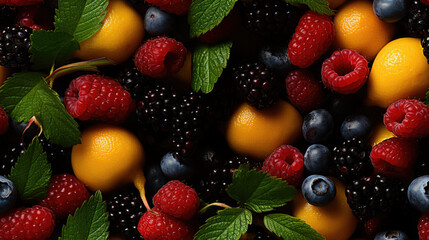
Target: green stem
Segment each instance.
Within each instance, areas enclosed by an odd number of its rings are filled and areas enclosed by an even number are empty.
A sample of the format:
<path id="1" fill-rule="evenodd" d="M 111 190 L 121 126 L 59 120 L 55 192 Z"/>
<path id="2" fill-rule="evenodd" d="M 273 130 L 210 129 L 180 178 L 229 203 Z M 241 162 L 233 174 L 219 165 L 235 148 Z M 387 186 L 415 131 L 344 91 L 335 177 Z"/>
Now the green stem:
<path id="1" fill-rule="evenodd" d="M 216 206 L 226 208 L 232 208 L 232 207 L 224 203 L 221 203 L 216 202 L 208 204 L 201 209 L 200 209 L 199 213 L 202 214 L 210 207 L 212 206 Z"/>

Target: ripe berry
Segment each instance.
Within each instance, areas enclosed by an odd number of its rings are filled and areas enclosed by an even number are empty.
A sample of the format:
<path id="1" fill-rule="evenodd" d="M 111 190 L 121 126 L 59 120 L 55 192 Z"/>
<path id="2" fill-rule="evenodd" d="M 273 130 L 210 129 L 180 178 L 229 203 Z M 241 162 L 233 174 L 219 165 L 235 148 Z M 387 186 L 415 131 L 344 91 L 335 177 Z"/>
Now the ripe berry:
<path id="1" fill-rule="evenodd" d="M 356 114 L 346 117 L 341 125 L 340 129 L 341 135 L 344 139 L 361 138 L 365 138 L 369 133 L 371 129 L 371 124 L 369 119 L 364 115 L 359 115 Z"/>
<path id="2" fill-rule="evenodd" d="M 0 29 L 2 29 L 6 26 L 9 26 L 14 24 L 16 13 L 16 8 L 8 6 L 0 6 Z"/>
<path id="3" fill-rule="evenodd" d="M 330 179 L 324 176 L 320 175 L 310 175 L 303 181 L 301 189 L 303 195 L 307 202 L 313 205 L 318 206 L 323 206 L 329 203 L 335 198 L 336 194 L 336 188 L 334 182 Z"/>
<path id="4" fill-rule="evenodd" d="M 408 31 L 411 36 L 420 38 L 424 36 L 425 32 L 428 28 L 427 24 L 429 20 L 429 6 L 426 5 L 422 3 L 418 0 L 411 0 L 410 3 L 407 22 Z"/>
<path id="5" fill-rule="evenodd" d="M 423 213 L 418 222 L 418 227 L 417 225 L 419 237 L 420 240 L 428 240 L 429 238 L 429 213 Z"/>
<path id="6" fill-rule="evenodd" d="M 329 149 L 324 145 L 320 144 L 313 144 L 308 147 L 304 155 L 304 165 L 306 170 L 311 173 L 320 173 L 318 174 L 324 173 L 327 171 L 330 165 L 331 159 L 331 153 Z"/>
<path id="7" fill-rule="evenodd" d="M 31 44 L 30 37 L 32 30 L 31 28 L 20 26 L 8 26 L 0 30 L 0 65 L 10 68 L 23 68 L 30 64 L 30 48 Z"/>
<path id="8" fill-rule="evenodd" d="M 159 7 L 161 9 L 167 12 L 179 15 L 186 15 L 192 2 L 192 0 L 145 0 L 149 3 Z"/>
<path id="9" fill-rule="evenodd" d="M 409 186 L 407 191 L 408 201 L 417 209 L 422 212 L 429 212 L 429 200 L 428 191 L 427 187 L 429 182 L 429 175 L 425 175 L 417 178 L 412 181 Z"/>
<path id="10" fill-rule="evenodd" d="M 292 146 L 288 145 L 282 145 L 272 152 L 269 157 L 267 157 L 263 163 L 262 170 L 264 172 L 268 172 L 271 176 L 275 176 L 283 179 L 287 181 L 291 185 L 298 186 L 302 179 L 303 172 L 304 166 L 304 161 L 302 153 L 296 148 Z"/>
<path id="11" fill-rule="evenodd" d="M 332 90 L 341 94 L 351 94 L 356 92 L 364 85 L 369 74 L 368 62 L 364 57 L 354 50 L 343 49 L 345 50 L 336 51 L 332 54 L 330 58 L 326 59 L 323 63 L 322 68 L 322 80 L 325 86 L 326 86 Z"/>
<path id="12" fill-rule="evenodd" d="M 273 70 L 283 72 L 291 69 L 293 66 L 287 54 L 287 46 L 273 45 L 268 45 L 264 47 L 259 51 L 259 58 L 261 61 L 263 63 L 269 68 Z"/>
<path id="13" fill-rule="evenodd" d="M 151 35 L 156 36 L 164 35 L 169 33 L 173 31 L 175 20 L 175 16 L 171 14 L 161 10 L 158 7 L 152 6 L 147 9 L 145 16 L 145 31 Z"/>
<path id="14" fill-rule="evenodd" d="M 406 0 L 374 0 L 373 3 L 373 10 L 377 17 L 382 20 L 388 23 L 392 23 L 397 22 L 406 16 L 408 8 L 407 9 L 407 4 Z"/>
<path id="15" fill-rule="evenodd" d="M 15 203 L 17 196 L 17 191 L 12 181 L 0 175 L 0 213 L 3 213 L 7 211 L 13 207 Z"/>
<path id="16" fill-rule="evenodd" d="M 178 155 L 174 153 L 169 152 L 164 155 L 161 160 L 160 165 L 163 174 L 167 177 L 171 179 L 185 179 L 191 175 L 193 171 L 192 167 L 188 164 L 182 162 L 178 159 Z"/>
<path id="17" fill-rule="evenodd" d="M 302 128 L 302 132 L 304 137 L 307 142 L 312 143 L 320 143 L 325 141 L 329 139 L 333 133 L 334 125 L 334 120 L 331 114 L 327 110 L 323 109 L 312 110 L 309 114 L 307 114 L 303 121 Z"/>
<path id="18" fill-rule="evenodd" d="M 386 231 L 378 233 L 375 237 L 374 240 L 409 240 L 407 234 L 402 231 L 398 230 L 388 230 L 390 231 Z"/>
<path id="19" fill-rule="evenodd" d="M 5 111 L 1 108 L 0 109 L 0 135 L 6 133 L 8 131 L 9 127 L 9 119 Z"/>
<path id="20" fill-rule="evenodd" d="M 165 185 L 169 180 L 164 174 L 161 169 L 159 162 L 155 162 L 157 163 L 152 163 L 144 167 L 144 174 L 146 178 L 146 181 L 152 183 L 145 186 L 145 189 L 149 200 L 158 192 L 161 187 Z"/>

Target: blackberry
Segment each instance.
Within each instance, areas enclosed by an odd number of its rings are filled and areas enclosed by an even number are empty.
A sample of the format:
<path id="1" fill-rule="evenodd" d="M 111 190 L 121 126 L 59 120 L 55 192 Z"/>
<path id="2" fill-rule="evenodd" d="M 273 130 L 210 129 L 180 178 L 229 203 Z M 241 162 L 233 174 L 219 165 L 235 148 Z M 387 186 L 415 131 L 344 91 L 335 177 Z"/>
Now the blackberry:
<path id="1" fill-rule="evenodd" d="M 425 32 L 429 27 L 429 7 L 418 0 L 412 0 L 410 4 L 410 6 L 407 25 L 409 34 L 414 37 L 419 37 L 419 38 L 423 37 Z"/>
<path id="2" fill-rule="evenodd" d="M 427 31 L 426 29 L 426 33 L 425 35 L 421 40 L 421 44 L 423 48 L 423 52 L 425 57 L 426 57 L 428 63 L 429 65 L 429 28 Z"/>
<path id="3" fill-rule="evenodd" d="M 239 89 L 242 94 L 247 102 L 258 109 L 263 109 L 268 108 L 272 106 L 276 103 L 279 98 L 280 92 L 280 81 L 278 77 L 273 73 L 263 64 L 258 62 L 254 62 L 239 66 L 233 69 L 233 73 L 235 82 Z"/>
<path id="4" fill-rule="evenodd" d="M 32 32 L 32 29 L 27 27 L 21 26 L 8 26 L 0 31 L 0 65 L 7 67 L 14 68 L 22 68 L 27 66 L 30 62 L 30 48 L 31 44 L 30 40 L 30 36 Z"/>
<path id="5" fill-rule="evenodd" d="M 138 71 L 133 62 L 127 62 L 123 68 L 121 69 L 119 74 L 117 78 L 116 78 L 118 82 L 122 85 L 125 90 L 129 92 L 132 98 L 137 101 L 141 99 L 143 96 L 146 89 L 148 85 L 154 85 L 148 83 L 153 82 L 153 79 L 149 78 L 149 77 L 142 74 Z"/>
<path id="6" fill-rule="evenodd" d="M 59 145 L 54 144 L 52 143 L 42 135 L 42 136 L 39 137 L 39 141 L 41 144 L 45 153 L 46 153 L 47 159 L 51 164 L 51 167 L 53 174 L 57 174 L 68 173 L 72 174 L 73 173 L 71 163 L 71 148 L 65 148 Z"/>
<path id="7" fill-rule="evenodd" d="M 379 213 L 383 213 L 388 214 L 395 211 L 396 209 L 400 209 L 403 204 L 407 201 L 407 186 L 401 182 L 395 179 L 391 179 L 381 174 L 376 174 L 378 175 L 363 178 L 359 180 L 355 180 L 346 186 L 346 191 L 347 201 L 354 214 L 359 220 L 364 221 L 374 217 Z"/>
<path id="8" fill-rule="evenodd" d="M 339 145 L 334 147 L 333 150 L 334 174 L 338 179 L 345 183 L 349 183 L 350 182 L 372 174 L 373 168 L 370 158 L 371 146 L 367 143 L 360 139 L 356 138 L 352 138 L 343 142 Z"/>
<path id="9" fill-rule="evenodd" d="M 146 211 L 142 201 L 139 193 L 135 187 L 131 186 L 128 188 L 122 189 L 121 191 L 107 196 L 106 199 L 107 209 L 109 213 L 110 231 L 112 234 L 116 234 L 126 238 L 127 239 L 143 239 L 137 229 L 138 223 L 141 217 L 144 213 Z"/>
<path id="10" fill-rule="evenodd" d="M 7 152 L 0 155 L 0 175 L 6 176 L 10 173 L 11 169 L 15 164 L 18 158 L 24 151 L 24 145 L 25 144 L 21 143 L 13 147 L 9 148 Z"/>
<path id="11" fill-rule="evenodd" d="M 7 6 L 0 6 L 0 28 L 2 28 L 6 26 L 10 26 L 12 25 L 16 15 L 16 8 L 11 7 Z"/>

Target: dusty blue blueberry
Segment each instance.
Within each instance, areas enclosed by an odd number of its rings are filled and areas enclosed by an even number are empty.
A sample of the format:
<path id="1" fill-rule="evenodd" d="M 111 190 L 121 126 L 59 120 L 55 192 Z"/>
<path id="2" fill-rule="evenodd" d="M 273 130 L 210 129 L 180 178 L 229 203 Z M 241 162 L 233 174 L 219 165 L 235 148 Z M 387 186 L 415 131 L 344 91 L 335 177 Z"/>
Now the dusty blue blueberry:
<path id="1" fill-rule="evenodd" d="M 374 0 L 373 3 L 373 10 L 376 16 L 383 21 L 389 23 L 393 23 L 398 21 L 402 19 L 407 13 L 407 7 L 406 0 Z"/>
<path id="2" fill-rule="evenodd" d="M 398 230 L 390 230 L 388 231 L 384 231 L 379 233 L 375 236 L 374 240 L 409 240 L 407 234 L 402 231 Z"/>
<path id="3" fill-rule="evenodd" d="M 259 57 L 261 61 L 271 69 L 278 71 L 285 71 L 290 70 L 293 66 L 287 54 L 287 46 L 269 45 L 271 46 L 266 46 L 261 49 L 259 53 Z"/>
<path id="4" fill-rule="evenodd" d="M 417 178 L 412 181 L 408 187 L 407 196 L 410 203 L 412 205 L 417 209 L 422 212 L 429 212 L 429 175 L 425 175 Z"/>
<path id="5" fill-rule="evenodd" d="M 323 206 L 329 203 L 335 198 L 336 194 L 336 187 L 333 181 L 325 176 L 319 175 L 310 175 L 303 181 L 301 189 L 303 195 L 307 202 L 313 205 L 318 206 Z"/>
<path id="6" fill-rule="evenodd" d="M 7 211 L 13 207 L 16 201 L 17 195 L 17 191 L 12 181 L 7 178 L 0 175 L 0 213 L 6 212 Z"/>
<path id="7" fill-rule="evenodd" d="M 181 180 L 186 178 L 190 176 L 191 173 L 192 175 L 192 168 L 189 166 L 179 161 L 175 154 L 171 153 L 168 153 L 163 156 L 161 160 L 160 165 L 162 171 L 165 176 L 171 179 L 177 179 Z"/>
<path id="8" fill-rule="evenodd" d="M 333 132 L 334 126 L 334 120 L 331 114 L 327 110 L 323 109 L 312 110 L 309 114 L 307 114 L 303 121 L 302 130 L 303 135 L 306 141 L 310 143 L 321 143 L 329 139 Z"/>
<path id="9" fill-rule="evenodd" d="M 166 34 L 172 32 L 174 26 L 175 16 L 162 10 L 157 7 L 153 6 L 148 8 L 146 12 L 144 22 L 145 20 L 145 29 L 150 35 L 157 36 Z"/>
<path id="10" fill-rule="evenodd" d="M 331 159 L 331 153 L 329 149 L 325 145 L 319 144 L 313 144 L 308 147 L 304 155 L 304 165 L 306 169 L 309 173 L 320 173 L 318 174 L 324 173 L 328 170 Z"/>
<path id="11" fill-rule="evenodd" d="M 342 123 L 340 130 L 342 137 L 347 140 L 355 137 L 359 138 L 364 137 L 370 132 L 371 126 L 370 120 L 364 115 L 351 115 L 347 117 L 346 117 Z"/>

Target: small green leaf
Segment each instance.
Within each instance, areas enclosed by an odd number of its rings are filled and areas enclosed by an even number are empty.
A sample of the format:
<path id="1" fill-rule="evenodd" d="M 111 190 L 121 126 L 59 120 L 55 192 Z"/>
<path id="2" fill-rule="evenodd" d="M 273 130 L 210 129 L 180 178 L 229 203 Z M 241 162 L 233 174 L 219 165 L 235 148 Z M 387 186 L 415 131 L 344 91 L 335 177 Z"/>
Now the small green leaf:
<path id="1" fill-rule="evenodd" d="M 205 33 L 212 29 L 221 23 L 222 21 L 229 13 L 233 8 L 237 0 L 193 0 L 189 10 L 188 18 L 188 22 L 190 26 L 190 34 L 191 38 L 200 36 L 200 35 Z"/>
<path id="2" fill-rule="evenodd" d="M 240 204 L 246 206 L 252 210 L 259 213 L 273 210 L 275 207 L 279 207 L 294 199 L 296 192 L 295 188 L 278 178 L 269 176 L 268 174 L 255 169 L 249 170 L 248 165 L 243 165 L 235 171 L 234 171 L 232 183 L 228 187 L 226 191 L 229 196 L 234 199 Z"/>
<path id="3" fill-rule="evenodd" d="M 54 64 L 61 65 L 65 63 L 70 57 L 75 50 L 79 49 L 79 45 L 77 41 L 73 39 L 73 36 L 63 32 L 57 32 L 41 30 L 37 30 L 32 32 L 31 39 L 31 46 L 30 50 L 32 54 L 31 59 L 33 69 L 40 70 L 49 70 Z"/>
<path id="4" fill-rule="evenodd" d="M 51 176 L 51 166 L 47 160 L 46 153 L 43 152 L 43 148 L 37 138 L 35 138 L 26 151 L 18 159 L 14 167 L 11 169 L 10 178 L 14 183 L 17 189 L 19 199 L 24 202 L 28 203 L 31 202 L 37 202 L 45 197 L 48 189 Z"/>
<path id="5" fill-rule="evenodd" d="M 97 191 L 89 200 L 84 202 L 80 208 L 78 208 L 73 216 L 69 215 L 66 224 L 62 229 L 62 235 L 58 240 L 75 240 L 79 239 L 92 240 L 105 240 L 109 238 L 108 227 L 109 227 L 108 214 L 105 203 L 102 199 L 102 195 L 100 191 Z"/>
<path id="6" fill-rule="evenodd" d="M 80 133 L 77 123 L 69 114 L 61 102 L 57 93 L 50 88 L 45 81 L 43 73 L 31 72 L 16 73 L 10 77 L 5 82 L 0 88 L 0 104 L 10 113 L 10 117 L 17 122 L 28 122 L 34 115 L 43 128 L 44 134 L 52 143 L 61 145 L 65 147 L 70 147 L 76 144 L 80 143 Z"/>
<path id="7" fill-rule="evenodd" d="M 247 230 L 248 226 L 252 221 L 252 215 L 250 211 L 246 209 L 240 208 L 228 208 L 223 210 L 218 211 L 216 215 L 208 219 L 205 224 L 201 226 L 198 232 L 194 235 L 194 240 L 238 240 Z"/>
<path id="8" fill-rule="evenodd" d="M 99 30 L 102 26 L 102 22 L 105 17 L 106 13 L 106 9 L 108 5 L 109 1 L 107 0 L 59 0 L 58 3 L 58 8 L 56 11 L 55 21 L 54 23 L 55 27 L 55 31 L 64 32 L 72 35 L 79 43 L 89 38 Z"/>
<path id="9" fill-rule="evenodd" d="M 325 0 L 284 0 L 288 3 L 295 5 L 303 4 L 308 6 L 310 10 L 311 10 L 318 13 L 328 15 L 332 15 L 335 13 L 329 7 L 329 2 Z"/>
<path id="10" fill-rule="evenodd" d="M 197 92 L 200 90 L 204 93 L 208 93 L 212 91 L 216 82 L 221 75 L 225 67 L 230 56 L 230 49 L 232 46 L 232 42 L 226 42 L 228 43 L 223 43 L 213 46 L 202 45 L 198 45 L 195 49 L 193 53 L 192 64 L 192 86 L 194 91 Z"/>
<path id="11" fill-rule="evenodd" d="M 429 105 L 429 91 L 427 91 L 425 100 L 425 104 L 428 105 Z"/>
<path id="12" fill-rule="evenodd" d="M 264 216 L 264 224 L 267 229 L 283 239 L 306 240 L 324 240 L 325 238 L 319 233 L 312 228 L 302 220 L 299 219 L 286 214 L 276 213 L 278 214 L 271 214 Z"/>

